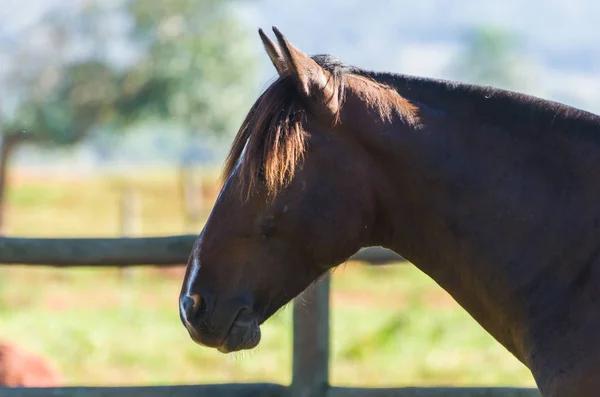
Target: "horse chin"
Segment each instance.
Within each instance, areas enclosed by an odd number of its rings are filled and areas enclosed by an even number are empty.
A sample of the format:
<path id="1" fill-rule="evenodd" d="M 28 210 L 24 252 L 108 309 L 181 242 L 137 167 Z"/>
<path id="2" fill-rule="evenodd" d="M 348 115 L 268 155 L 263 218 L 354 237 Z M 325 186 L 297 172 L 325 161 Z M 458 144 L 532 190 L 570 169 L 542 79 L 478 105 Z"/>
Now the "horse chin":
<path id="1" fill-rule="evenodd" d="M 217 347 L 218 351 L 225 354 L 245 350 L 249 350 L 255 348 L 260 343 L 261 337 L 261 330 L 256 317 L 246 311 L 242 311 L 236 318 L 223 342 L 221 346 Z"/>

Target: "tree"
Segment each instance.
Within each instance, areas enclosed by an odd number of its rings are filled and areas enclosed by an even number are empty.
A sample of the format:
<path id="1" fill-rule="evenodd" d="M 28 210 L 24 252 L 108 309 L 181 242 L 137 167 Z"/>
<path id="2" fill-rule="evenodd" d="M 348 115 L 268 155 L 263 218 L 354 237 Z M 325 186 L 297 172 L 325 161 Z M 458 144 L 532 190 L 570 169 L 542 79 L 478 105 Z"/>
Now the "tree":
<path id="1" fill-rule="evenodd" d="M 481 26 L 468 29 L 464 37 L 464 45 L 463 50 L 459 52 L 451 66 L 449 71 L 453 78 L 472 83 L 486 85 L 492 85 L 507 89 L 518 89 L 522 91 L 530 81 L 526 68 L 526 59 L 519 51 L 516 38 L 513 34 L 503 29 L 491 26 Z"/>
<path id="2" fill-rule="evenodd" d="M 136 21 L 134 33 L 147 50 L 135 69 L 126 77 L 126 81 L 146 104 L 153 103 L 152 110 L 167 114 L 194 132 L 203 131 L 219 134 L 235 131 L 240 122 L 230 115 L 238 113 L 240 106 L 245 107 L 252 90 L 241 89 L 240 85 L 247 85 L 252 80 L 248 74 L 253 70 L 254 58 L 249 40 L 253 36 L 244 29 L 229 6 L 236 3 L 225 3 L 219 0 L 206 0 L 201 2 L 190 0 L 173 0 L 158 2 L 151 0 L 134 0 L 129 2 L 128 9 Z M 136 105 L 138 98 L 129 97 L 127 103 Z M 135 109 L 147 109 L 147 106 L 134 106 Z"/>
<path id="3" fill-rule="evenodd" d="M 33 142 L 43 145 L 73 145 L 94 132 L 125 132 L 133 124 L 159 119 L 185 127 L 192 134 L 222 134 L 235 131 L 236 117 L 253 91 L 254 54 L 249 50 L 247 32 L 232 8 L 233 0 L 169 0 L 158 2 L 151 0 L 126 0 L 121 3 L 108 5 L 98 0 L 52 9 L 37 23 L 7 38 L 0 35 L 0 57 L 8 60 L 6 69 L 0 71 L 0 83 L 9 94 L 10 102 L 0 103 L 0 228 L 2 224 L 7 172 L 12 152 L 23 142 Z"/>

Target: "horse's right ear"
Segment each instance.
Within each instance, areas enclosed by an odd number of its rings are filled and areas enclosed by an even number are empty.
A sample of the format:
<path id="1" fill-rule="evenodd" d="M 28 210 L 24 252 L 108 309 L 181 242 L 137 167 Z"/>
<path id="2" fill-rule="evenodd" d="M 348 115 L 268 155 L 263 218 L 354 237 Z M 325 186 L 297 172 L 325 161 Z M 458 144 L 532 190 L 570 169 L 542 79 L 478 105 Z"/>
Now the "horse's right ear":
<path id="1" fill-rule="evenodd" d="M 303 96 L 309 106 L 318 113 L 328 115 L 335 115 L 339 112 L 338 94 L 338 89 L 334 83 L 333 75 L 318 64 L 309 56 L 291 44 L 276 27 L 272 27 L 280 46 L 278 47 L 268 39 L 262 30 L 259 31 L 264 44 L 271 59 L 281 75 L 289 73 L 294 80 L 299 94 Z"/>

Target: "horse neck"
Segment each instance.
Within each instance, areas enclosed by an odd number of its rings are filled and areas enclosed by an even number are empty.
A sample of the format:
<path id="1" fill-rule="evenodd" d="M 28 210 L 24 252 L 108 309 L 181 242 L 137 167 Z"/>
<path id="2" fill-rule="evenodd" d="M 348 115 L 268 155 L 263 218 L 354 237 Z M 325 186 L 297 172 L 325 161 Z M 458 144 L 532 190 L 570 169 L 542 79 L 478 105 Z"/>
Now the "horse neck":
<path id="1" fill-rule="evenodd" d="M 392 249 L 416 265 L 443 287 L 486 329 L 522 360 L 526 354 L 521 330 L 526 328 L 527 316 L 534 312 L 540 318 L 561 303 L 561 297 L 582 263 L 599 249 L 595 231 L 600 218 L 600 190 L 596 184 L 582 182 L 593 180 L 600 174 L 600 118 L 587 112 L 517 94 L 480 87 L 456 86 L 450 83 L 396 76 L 378 80 L 396 86 L 400 94 L 418 107 L 420 124 L 411 126 L 399 117 L 386 124 L 376 120 L 350 97 L 348 116 L 353 133 L 375 164 L 373 177 L 379 205 L 378 212 L 379 244 Z M 534 296 L 529 286 L 543 278 L 544 283 L 538 287 L 555 293 L 547 295 L 539 291 Z"/>
<path id="2" fill-rule="evenodd" d="M 364 151 L 361 161 L 368 162 L 372 170 L 370 184 L 377 198 L 376 223 L 371 245 L 383 245 L 394 250 L 410 260 L 419 260 L 422 242 L 427 241 L 424 214 L 421 210 L 426 203 L 421 196 L 428 187 L 422 186 L 423 182 L 433 175 L 431 170 L 436 160 L 430 145 L 441 136 L 432 129 L 427 128 L 423 131 L 418 123 L 423 122 L 428 123 L 438 115 L 421 102 L 418 111 L 424 119 L 416 122 L 411 121 L 406 109 L 399 109 L 386 119 L 381 118 L 381 112 L 374 108 L 372 101 L 364 100 L 365 92 L 357 92 L 350 84 L 347 88 L 346 98 L 342 113 L 341 136 L 354 140 Z"/>
<path id="3" fill-rule="evenodd" d="M 465 221 L 476 216 L 489 221 L 501 212 L 531 214 L 523 201 L 549 199 L 540 213 L 547 210 L 550 219 L 555 208 L 548 204 L 563 185 L 569 185 L 574 173 L 596 175 L 600 170 L 597 152 L 600 148 L 600 117 L 556 103 L 502 90 L 407 76 L 364 72 L 364 76 L 392 87 L 411 104 L 416 106 L 419 120 L 415 123 L 407 122 L 406 115 L 398 114 L 388 122 L 381 122 L 352 92 L 347 98 L 347 108 L 341 118 L 347 118 L 350 132 L 364 147 L 375 164 L 378 172 L 373 173 L 382 214 L 380 243 L 423 262 L 437 261 L 430 247 L 432 238 L 436 237 L 443 246 L 447 240 L 455 240 L 442 250 L 446 255 L 458 250 L 452 246 L 458 240 L 477 245 L 483 237 L 480 233 L 466 238 L 459 229 Z M 530 165 L 532 158 L 541 165 Z M 495 191 L 499 186 L 506 191 Z M 534 168 L 544 165 L 541 171 Z"/>

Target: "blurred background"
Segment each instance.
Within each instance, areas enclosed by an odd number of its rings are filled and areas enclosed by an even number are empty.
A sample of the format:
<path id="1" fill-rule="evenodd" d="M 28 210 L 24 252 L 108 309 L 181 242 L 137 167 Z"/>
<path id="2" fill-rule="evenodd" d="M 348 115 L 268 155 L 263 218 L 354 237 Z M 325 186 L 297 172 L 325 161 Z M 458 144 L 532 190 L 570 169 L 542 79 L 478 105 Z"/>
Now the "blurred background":
<path id="1" fill-rule="evenodd" d="M 545 0 L 489 2 L 458 0 L 390 1 L 322 0 L 27 0 L 23 2 L 0 0 L 0 229 L 4 235 L 33 237 L 144 236 L 198 233 L 219 191 L 218 175 L 230 143 L 250 105 L 276 75 L 257 35 L 257 27 L 277 25 L 296 46 L 308 53 L 330 53 L 351 64 L 365 68 L 488 84 L 541 96 L 598 113 L 600 109 L 600 3 L 589 0 Z M 0 338 L 37 353 L 56 366 L 66 385 L 126 385 L 265 381 L 287 383 L 291 380 L 291 305 L 264 324 L 263 342 L 255 352 L 226 356 L 193 344 L 179 320 L 176 306 L 183 269 L 95 269 L 57 270 L 46 268 L 0 267 Z M 347 386 L 452 385 L 535 385 L 527 369 L 483 331 L 441 288 L 414 267 L 406 264 L 372 267 L 350 262 L 334 273 L 332 291 L 332 383 Z"/>

